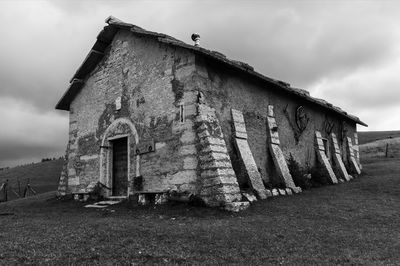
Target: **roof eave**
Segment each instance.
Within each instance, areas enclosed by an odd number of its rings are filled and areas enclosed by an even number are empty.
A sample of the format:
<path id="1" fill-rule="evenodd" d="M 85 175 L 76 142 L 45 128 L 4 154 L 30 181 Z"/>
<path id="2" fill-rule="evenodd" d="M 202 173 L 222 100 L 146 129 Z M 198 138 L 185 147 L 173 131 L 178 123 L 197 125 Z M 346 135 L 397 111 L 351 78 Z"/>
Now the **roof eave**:
<path id="1" fill-rule="evenodd" d="M 184 48 L 222 63 L 226 65 L 269 83 L 276 85 L 281 89 L 291 94 L 313 103 L 331 111 L 359 124 L 368 127 L 366 123 L 362 122 L 358 117 L 353 116 L 325 101 L 314 98 L 307 94 L 293 88 L 288 83 L 267 77 L 255 71 L 252 67 L 245 63 L 233 61 L 226 58 L 222 54 L 199 47 L 190 45 L 167 35 L 149 31 L 143 29 L 130 23 L 126 23 L 110 15 L 105 21 L 109 25 L 104 27 L 102 31 L 98 35 L 95 43 L 87 56 L 70 81 L 70 85 L 68 89 L 57 104 L 55 109 L 65 110 L 69 111 L 69 107 L 70 103 L 83 85 L 85 77 L 89 74 L 102 59 L 105 51 L 112 41 L 115 35 L 119 29 L 128 30 L 136 34 L 155 37 L 158 41 L 172 45 L 178 46 Z"/>

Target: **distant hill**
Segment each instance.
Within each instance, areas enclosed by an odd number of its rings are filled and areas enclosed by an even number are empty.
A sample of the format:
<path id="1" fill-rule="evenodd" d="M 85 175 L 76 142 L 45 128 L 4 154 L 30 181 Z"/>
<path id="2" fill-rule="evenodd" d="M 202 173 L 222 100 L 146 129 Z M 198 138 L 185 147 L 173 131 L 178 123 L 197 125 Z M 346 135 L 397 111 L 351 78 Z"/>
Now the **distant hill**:
<path id="1" fill-rule="evenodd" d="M 394 138 L 400 137 L 400 131 L 367 131 L 363 132 L 358 132 L 359 144 L 363 144 L 376 141 L 377 140 L 389 139 Z"/>
<path id="2" fill-rule="evenodd" d="M 18 185 L 17 180 L 19 180 L 21 185 L 21 191 L 25 187 L 28 179 L 30 179 L 30 183 L 32 188 L 38 193 L 42 193 L 56 190 L 58 186 L 58 182 L 64 161 L 65 160 L 61 159 L 50 161 L 15 167 L 0 171 L 0 185 L 8 179 L 10 184 L 14 190 L 18 191 Z M 16 194 L 8 192 L 9 199 L 13 199 L 17 198 Z"/>
<path id="3" fill-rule="evenodd" d="M 400 156 L 400 137 L 394 137 L 396 138 L 392 138 L 382 139 L 360 145 L 360 147 L 361 159 L 370 158 L 383 158 L 387 156 L 389 158 L 399 158 Z"/>

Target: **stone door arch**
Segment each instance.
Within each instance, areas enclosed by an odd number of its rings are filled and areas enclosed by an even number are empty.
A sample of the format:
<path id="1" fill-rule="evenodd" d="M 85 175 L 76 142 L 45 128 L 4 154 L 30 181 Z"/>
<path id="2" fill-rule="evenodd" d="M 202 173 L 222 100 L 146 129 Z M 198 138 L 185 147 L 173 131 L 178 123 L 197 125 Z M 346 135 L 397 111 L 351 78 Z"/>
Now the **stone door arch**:
<path id="1" fill-rule="evenodd" d="M 136 146 L 139 141 L 139 138 L 135 127 L 133 123 L 127 118 L 120 118 L 113 121 L 105 131 L 102 138 L 100 152 L 100 172 L 99 181 L 110 189 L 113 186 L 112 181 L 113 180 L 112 173 L 112 141 L 121 138 L 127 138 L 127 154 L 128 152 L 127 161 L 128 166 L 127 169 L 127 177 L 128 181 L 127 196 L 129 196 L 131 192 L 132 182 L 135 177 L 140 175 L 139 168 L 140 157 L 135 152 Z M 105 197 L 113 196 L 111 190 L 105 190 Z"/>

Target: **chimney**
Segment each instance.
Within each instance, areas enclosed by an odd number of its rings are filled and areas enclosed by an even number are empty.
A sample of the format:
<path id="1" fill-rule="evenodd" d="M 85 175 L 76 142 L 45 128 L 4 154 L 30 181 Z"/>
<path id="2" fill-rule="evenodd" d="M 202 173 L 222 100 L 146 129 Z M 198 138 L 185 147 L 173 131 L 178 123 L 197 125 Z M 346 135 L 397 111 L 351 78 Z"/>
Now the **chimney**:
<path id="1" fill-rule="evenodd" d="M 191 36 L 191 38 L 194 42 L 194 46 L 199 46 L 200 44 L 200 35 L 197 33 L 193 33 Z"/>

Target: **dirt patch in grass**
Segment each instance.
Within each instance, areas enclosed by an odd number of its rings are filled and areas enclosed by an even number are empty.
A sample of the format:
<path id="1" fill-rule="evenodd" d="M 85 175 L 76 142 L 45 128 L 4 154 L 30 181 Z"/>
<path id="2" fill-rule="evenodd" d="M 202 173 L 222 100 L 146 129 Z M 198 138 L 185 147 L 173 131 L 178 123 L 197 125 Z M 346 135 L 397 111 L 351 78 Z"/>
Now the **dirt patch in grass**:
<path id="1" fill-rule="evenodd" d="M 126 203 L 104 210 L 83 209 L 83 203 L 71 201 L 60 201 L 55 199 L 27 201 L 24 205 L 14 203 L 0 204 L 0 213 L 10 213 L 0 217 L 0 264 L 144 264 L 307 264 L 349 264 L 394 265 L 400 263 L 400 215 L 398 209 L 400 205 L 400 193 L 399 160 L 373 160 L 364 164 L 364 174 L 350 182 L 313 189 L 291 197 L 279 197 L 257 202 L 246 211 L 236 214 L 213 209 L 174 204 L 159 206 L 136 207 Z"/>

